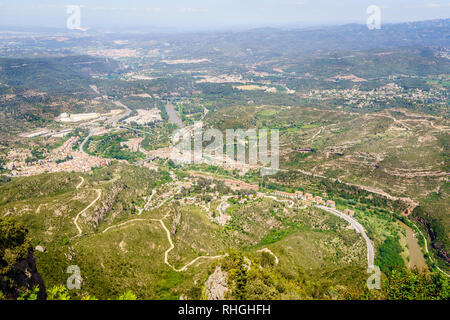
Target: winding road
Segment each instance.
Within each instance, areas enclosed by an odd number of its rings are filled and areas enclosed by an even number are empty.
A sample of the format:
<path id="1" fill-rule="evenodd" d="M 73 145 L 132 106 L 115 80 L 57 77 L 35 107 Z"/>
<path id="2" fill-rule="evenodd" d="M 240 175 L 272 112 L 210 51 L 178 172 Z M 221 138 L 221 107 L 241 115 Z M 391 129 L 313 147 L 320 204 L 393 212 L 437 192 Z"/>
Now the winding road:
<path id="1" fill-rule="evenodd" d="M 131 114 L 132 110 L 122 103 L 118 101 L 113 101 L 113 102 L 116 106 L 121 107 L 125 109 L 124 113 L 120 113 L 116 115 L 113 116 L 105 121 L 106 124 L 111 125 L 116 125 L 123 119 L 127 118 Z M 84 145 L 86 144 L 90 137 L 91 137 L 97 133 L 97 128 L 93 127 L 91 127 L 88 135 L 83 141 L 80 145 L 79 150 L 82 153 L 88 154 L 84 151 Z M 135 130 L 137 129 L 132 129 Z"/>
<path id="2" fill-rule="evenodd" d="M 169 230 L 166 226 L 163 220 L 167 218 L 169 214 L 167 214 L 160 219 L 134 219 L 115 225 L 109 227 L 102 231 L 102 235 L 110 230 L 124 226 L 125 226 L 134 222 L 159 222 L 164 230 L 165 230 L 170 247 L 164 252 L 164 263 L 170 267 L 174 272 L 182 272 L 188 270 L 186 269 L 201 259 L 218 259 L 227 256 L 227 254 L 214 256 L 199 256 L 179 269 L 169 263 L 169 254 L 175 247 Z M 374 266 L 374 249 L 372 243 L 368 237 L 364 228 L 360 223 L 353 218 L 336 209 L 320 205 L 314 205 L 318 208 L 328 212 L 345 220 L 350 223 L 357 232 L 361 234 L 366 242 L 367 248 L 367 259 L 369 268 Z M 101 196 L 101 190 L 96 189 L 97 194 L 97 198 L 93 201 L 75 217 L 74 222 L 75 226 L 77 227 L 78 233 L 77 237 L 81 236 L 82 230 L 78 224 L 79 217 L 97 202 Z M 168 202 L 169 198 L 166 199 L 156 206 L 148 210 L 155 210 Z M 269 249 L 265 248 L 257 252 L 264 251 L 274 255 L 277 265 L 279 260 Z M 218 211 L 223 214 L 223 205 L 227 203 L 225 199 L 218 207 Z M 155 192 L 153 190 L 151 197 L 144 207 L 148 211 L 147 207 Z M 280 201 L 275 197 L 266 195 L 266 197 L 275 199 L 275 200 Z"/>
<path id="3" fill-rule="evenodd" d="M 359 233 L 361 234 L 364 239 L 366 243 L 367 249 L 367 254 L 368 268 L 373 267 L 374 263 L 374 249 L 373 245 L 371 241 L 367 235 L 365 230 L 363 226 L 355 219 L 336 209 L 321 205 L 315 205 L 315 207 L 319 208 L 343 219 L 350 223 L 353 228 Z M 265 194 L 264 193 L 264 197 L 274 199 L 275 201 L 282 202 L 291 201 L 289 200 L 279 200 L 277 197 Z"/>
<path id="4" fill-rule="evenodd" d="M 93 129 L 90 129 L 90 131 L 88 135 L 83 141 L 80 145 L 79 150 L 79 152 L 86 154 L 87 154 L 84 150 L 84 146 L 87 142 L 89 139 L 94 133 Z"/>
<path id="5" fill-rule="evenodd" d="M 370 268 L 374 266 L 374 249 L 373 245 L 371 241 L 367 235 L 365 230 L 364 228 L 357 220 L 350 216 L 345 214 L 342 212 L 336 209 L 321 205 L 316 205 L 314 206 L 318 208 L 328 212 L 345 220 L 350 223 L 355 230 L 362 235 L 362 236 L 366 242 L 367 249 L 367 253 L 368 267 Z"/>

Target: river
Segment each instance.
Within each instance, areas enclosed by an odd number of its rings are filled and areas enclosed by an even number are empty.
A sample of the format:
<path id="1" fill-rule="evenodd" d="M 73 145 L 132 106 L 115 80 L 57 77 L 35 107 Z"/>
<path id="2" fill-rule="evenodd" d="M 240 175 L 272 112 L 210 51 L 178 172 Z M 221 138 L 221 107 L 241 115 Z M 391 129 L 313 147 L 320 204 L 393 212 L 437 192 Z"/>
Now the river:
<path id="1" fill-rule="evenodd" d="M 408 267 L 411 269 L 416 268 L 419 270 L 425 269 L 427 266 L 423 253 L 413 230 L 408 226 L 401 222 L 400 221 L 401 226 L 405 230 L 406 234 L 406 240 L 410 258 Z"/>

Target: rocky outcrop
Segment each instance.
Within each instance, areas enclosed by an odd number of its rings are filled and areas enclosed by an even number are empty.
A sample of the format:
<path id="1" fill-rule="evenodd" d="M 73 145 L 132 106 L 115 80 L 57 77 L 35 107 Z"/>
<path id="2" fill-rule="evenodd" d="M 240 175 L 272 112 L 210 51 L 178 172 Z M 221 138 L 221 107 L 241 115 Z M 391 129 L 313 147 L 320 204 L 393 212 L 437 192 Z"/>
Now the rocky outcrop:
<path id="1" fill-rule="evenodd" d="M 432 245 L 432 247 L 436 250 L 439 257 L 443 259 L 446 263 L 448 265 L 450 265 L 450 257 L 448 253 L 445 249 L 444 244 L 441 242 L 434 242 Z"/>
<path id="2" fill-rule="evenodd" d="M 450 256 L 445 247 L 443 243 L 439 241 L 437 241 L 437 234 L 433 227 L 422 217 L 418 216 L 417 218 L 416 216 L 417 221 L 426 227 L 428 235 L 430 236 L 431 242 L 432 247 L 436 250 L 437 254 L 440 258 L 444 260 L 447 265 L 450 265 Z"/>
<path id="3" fill-rule="evenodd" d="M 180 224 L 181 220 L 181 211 L 176 211 L 174 214 L 173 219 L 171 231 L 172 237 L 175 237 L 177 230 L 177 229 Z"/>
<path id="4" fill-rule="evenodd" d="M 45 300 L 47 297 L 46 290 L 43 279 L 37 270 L 35 260 L 33 254 L 30 252 L 26 258 L 21 260 L 14 265 L 11 270 L 5 275 L 0 275 L 0 290 L 5 295 L 6 299 L 18 299 L 20 287 L 30 291 L 37 286 L 39 286 L 39 292 L 37 296 L 37 300 Z"/>
<path id="5" fill-rule="evenodd" d="M 227 284 L 228 278 L 227 272 L 222 271 L 220 267 L 217 267 L 214 272 L 207 280 L 205 286 L 205 295 L 208 300 L 224 300 L 226 294 L 228 290 Z"/>
<path id="6" fill-rule="evenodd" d="M 37 245 L 35 248 L 35 250 L 41 252 L 45 252 L 46 250 L 46 248 L 40 245 Z"/>
<path id="7" fill-rule="evenodd" d="M 104 220 L 105 217 L 112 208 L 116 200 L 117 195 L 125 188 L 122 184 L 114 184 L 112 188 L 109 192 L 106 198 L 101 204 L 96 211 L 96 215 L 93 217 L 95 226 L 98 226 L 99 223 Z"/>

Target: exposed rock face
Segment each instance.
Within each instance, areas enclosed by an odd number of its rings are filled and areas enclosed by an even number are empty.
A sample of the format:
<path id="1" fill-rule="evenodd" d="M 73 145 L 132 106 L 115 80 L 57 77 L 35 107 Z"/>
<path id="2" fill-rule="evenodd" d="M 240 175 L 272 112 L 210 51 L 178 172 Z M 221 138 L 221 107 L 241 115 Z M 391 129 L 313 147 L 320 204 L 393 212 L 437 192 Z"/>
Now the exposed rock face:
<path id="1" fill-rule="evenodd" d="M 124 188 L 125 187 L 121 184 L 114 184 L 114 185 L 112 189 L 108 194 L 105 200 L 104 200 L 96 211 L 96 215 L 93 218 L 95 226 L 97 226 L 101 222 L 111 209 L 114 204 L 115 201 L 117 196 Z"/>
<path id="2" fill-rule="evenodd" d="M 252 263 L 251 263 L 250 259 L 249 259 L 246 257 L 244 257 L 244 268 L 248 271 L 250 271 Z"/>
<path id="3" fill-rule="evenodd" d="M 172 237 L 175 237 L 177 230 L 178 226 L 180 225 L 181 219 L 181 211 L 176 211 L 174 214 L 173 218 L 171 234 L 172 234 Z"/>
<path id="4" fill-rule="evenodd" d="M 40 288 L 37 299 L 42 300 L 47 299 L 46 289 L 42 278 L 40 274 L 38 273 L 34 257 L 32 253 L 29 253 L 26 259 L 21 260 L 13 266 L 11 271 L 4 276 L 0 276 L 0 291 L 2 291 L 7 299 L 17 299 L 18 295 L 18 291 L 20 287 L 30 290 L 37 286 Z M 8 281 L 8 279 L 12 281 Z"/>
<path id="5" fill-rule="evenodd" d="M 435 250 L 436 248 L 438 256 L 442 258 L 446 263 L 448 265 L 450 265 L 450 257 L 447 251 L 445 250 L 444 245 L 442 242 L 434 242 L 432 245 Z"/>
<path id="6" fill-rule="evenodd" d="M 220 267 L 217 267 L 214 272 L 208 279 L 206 283 L 206 296 L 208 300 L 224 300 L 226 294 L 228 290 L 227 285 L 227 272 L 222 271 Z"/>
<path id="7" fill-rule="evenodd" d="M 431 226 L 425 219 L 421 217 L 417 217 L 417 221 L 418 221 L 427 228 L 427 231 L 431 239 L 432 244 L 431 242 L 433 248 L 437 251 L 438 256 L 444 260 L 448 266 L 449 264 L 450 266 L 450 257 L 449 253 L 445 250 L 445 246 L 442 242 L 436 241 L 437 235 L 435 231 Z"/>

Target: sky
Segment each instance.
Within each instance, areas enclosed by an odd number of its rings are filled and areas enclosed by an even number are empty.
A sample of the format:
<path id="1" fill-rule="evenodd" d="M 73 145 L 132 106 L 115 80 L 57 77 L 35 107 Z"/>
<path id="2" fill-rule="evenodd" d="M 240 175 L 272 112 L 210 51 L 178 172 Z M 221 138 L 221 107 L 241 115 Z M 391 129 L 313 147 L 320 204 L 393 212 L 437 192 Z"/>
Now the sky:
<path id="1" fill-rule="evenodd" d="M 207 30 L 233 28 L 266 27 L 298 27 L 355 23 L 365 23 L 368 17 L 366 10 L 371 5 L 377 5 L 381 10 L 381 23 L 389 23 L 450 18 L 450 0 L 444 0 L 125 0 L 0 0 L 0 26 L 16 26 L 66 28 L 69 15 L 66 11 L 68 5 L 80 5 L 81 27 L 91 29 L 123 29 L 136 27 L 173 28 L 180 30 Z"/>

